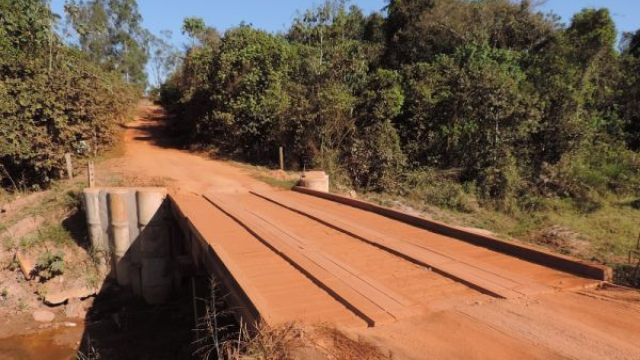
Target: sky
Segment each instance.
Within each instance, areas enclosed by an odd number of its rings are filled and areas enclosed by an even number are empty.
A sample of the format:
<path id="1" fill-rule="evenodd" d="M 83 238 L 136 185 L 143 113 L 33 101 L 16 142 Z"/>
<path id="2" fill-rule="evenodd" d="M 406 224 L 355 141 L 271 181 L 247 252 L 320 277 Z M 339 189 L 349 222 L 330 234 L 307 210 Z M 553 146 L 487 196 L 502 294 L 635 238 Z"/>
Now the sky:
<path id="1" fill-rule="evenodd" d="M 179 47 L 188 42 L 186 38 L 180 31 L 184 17 L 202 17 L 207 25 L 215 27 L 221 32 L 242 22 L 250 24 L 257 28 L 275 32 L 286 30 L 298 13 L 319 4 L 322 0 L 234 0 L 230 1 L 214 0 L 138 0 L 139 10 L 143 18 L 143 26 L 157 35 L 163 30 L 171 30 L 173 42 Z M 539 7 L 544 12 L 552 12 L 559 15 L 565 23 L 569 23 L 572 15 L 584 8 L 595 8 L 606 7 L 610 10 L 619 32 L 626 31 L 634 31 L 640 28 L 640 1 L 636 0 L 548 0 Z M 388 0 L 352 0 L 351 3 L 357 5 L 364 10 L 365 14 L 383 9 Z M 65 0 L 52 0 L 53 11 L 61 15 L 65 14 L 63 8 Z"/>

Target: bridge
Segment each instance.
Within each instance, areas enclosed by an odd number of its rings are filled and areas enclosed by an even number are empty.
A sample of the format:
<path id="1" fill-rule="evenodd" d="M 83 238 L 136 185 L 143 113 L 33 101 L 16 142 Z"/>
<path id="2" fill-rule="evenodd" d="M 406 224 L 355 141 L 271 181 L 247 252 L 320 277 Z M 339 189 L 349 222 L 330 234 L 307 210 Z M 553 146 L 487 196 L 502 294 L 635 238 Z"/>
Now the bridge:
<path id="1" fill-rule="evenodd" d="M 130 288 L 150 303 L 163 303 L 194 274 L 204 274 L 215 279 L 228 294 L 227 302 L 244 324 L 264 323 L 273 325 L 295 322 L 306 324 L 329 324 L 373 340 L 403 358 L 420 358 L 424 350 L 443 357 L 484 358 L 475 352 L 490 343 L 494 352 L 507 351 L 507 358 L 544 358 L 627 359 L 640 354 L 640 344 L 631 336 L 640 325 L 640 294 L 611 284 L 612 272 L 608 267 L 579 260 L 516 242 L 502 240 L 483 232 L 452 226 L 355 199 L 295 186 L 294 191 L 265 189 L 242 192 L 209 192 L 202 194 L 158 188 L 94 188 L 85 190 L 85 202 L 91 240 L 96 248 L 113 248 L 111 275 L 121 286 Z"/>

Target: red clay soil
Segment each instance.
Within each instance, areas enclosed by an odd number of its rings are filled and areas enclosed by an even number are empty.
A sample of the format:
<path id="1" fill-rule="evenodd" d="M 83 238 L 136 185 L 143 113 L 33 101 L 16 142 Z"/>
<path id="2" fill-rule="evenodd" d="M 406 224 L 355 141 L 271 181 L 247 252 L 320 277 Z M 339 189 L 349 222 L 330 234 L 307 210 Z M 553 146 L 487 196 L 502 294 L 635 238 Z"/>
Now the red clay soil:
<path id="1" fill-rule="evenodd" d="M 327 322 L 376 344 L 385 353 L 390 352 L 398 359 L 640 359 L 640 295 L 637 291 L 606 285 L 512 257 L 371 213 L 326 200 L 287 191 L 277 191 L 253 179 L 244 171 L 227 164 L 158 145 L 158 121 L 140 120 L 128 131 L 126 155 L 123 170 L 139 175 L 172 178 L 184 191 L 172 191 L 172 199 L 235 278 L 239 288 L 250 298 L 260 317 L 272 324 L 293 321 L 309 323 Z"/>

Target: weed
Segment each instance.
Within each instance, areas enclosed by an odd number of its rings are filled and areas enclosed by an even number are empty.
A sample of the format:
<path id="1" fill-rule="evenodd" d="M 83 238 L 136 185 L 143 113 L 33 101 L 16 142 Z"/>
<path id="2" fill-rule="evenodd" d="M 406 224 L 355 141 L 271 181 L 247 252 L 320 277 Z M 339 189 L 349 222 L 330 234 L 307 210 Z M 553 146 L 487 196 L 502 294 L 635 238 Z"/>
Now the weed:
<path id="1" fill-rule="evenodd" d="M 58 247 L 65 246 L 69 246 L 73 245 L 73 239 L 70 233 L 60 224 L 55 224 L 46 227 L 41 230 L 39 235 L 48 242 Z"/>
<path id="2" fill-rule="evenodd" d="M 254 335 L 250 335 L 245 326 L 241 327 L 240 334 L 237 339 L 226 341 L 224 344 L 224 359 L 235 360 L 251 360 L 255 359 L 266 360 L 290 360 L 295 359 L 295 352 L 302 347 L 302 330 L 296 323 L 288 323 L 278 326 L 270 326 L 263 324 L 256 326 Z"/>
<path id="3" fill-rule="evenodd" d="M 400 195 L 414 201 L 427 203 L 438 207 L 466 213 L 473 213 L 478 211 L 479 206 L 476 200 L 472 194 L 476 191 L 474 185 L 470 183 L 462 185 L 447 178 L 455 175 L 450 174 L 438 174 L 437 172 L 429 170 L 423 170 L 423 171 L 406 174 L 403 188 L 408 190 L 402 191 Z"/>
<path id="4" fill-rule="evenodd" d="M 85 276 L 85 281 L 88 286 L 92 288 L 97 288 L 100 280 L 97 272 L 93 267 L 92 269 L 88 269 L 88 270 Z"/>
<path id="5" fill-rule="evenodd" d="M 363 360 L 389 360 L 393 359 L 393 353 L 384 354 L 374 345 L 364 340 L 360 339 L 355 340 L 350 338 L 335 328 L 319 326 L 316 330 L 315 336 L 330 341 L 331 346 L 320 346 L 322 351 L 328 353 L 327 358 L 338 360 L 350 360 L 354 359 Z"/>
<path id="6" fill-rule="evenodd" d="M 205 315 L 199 319 L 196 328 L 198 335 L 198 340 L 193 344 L 198 347 L 193 355 L 199 355 L 203 360 L 207 360 L 212 357 L 216 359 L 224 359 L 223 346 L 224 342 L 228 340 L 228 326 L 221 325 L 221 319 L 228 315 L 224 308 L 224 296 L 220 296 L 220 290 L 216 283 L 212 278 L 209 285 L 210 294 L 205 307 Z"/>
<path id="7" fill-rule="evenodd" d="M 86 353 L 83 353 L 83 352 L 79 350 L 76 356 L 76 360 L 97 360 L 101 359 L 100 355 L 93 345 L 93 343 L 90 336 L 88 334 L 88 338 L 86 346 L 87 348 Z"/>
<path id="8" fill-rule="evenodd" d="M 19 299 L 17 305 L 17 309 L 21 312 L 23 312 L 29 309 L 29 306 L 24 299 Z"/>
<path id="9" fill-rule="evenodd" d="M 37 267 L 39 276 L 43 279 L 48 280 L 57 275 L 63 274 L 65 270 L 64 253 L 60 251 L 53 253 L 48 250 L 41 255 L 37 263 Z"/>
<path id="10" fill-rule="evenodd" d="M 225 296 L 221 293 L 213 279 L 210 283 L 210 296 L 207 302 L 205 315 L 199 319 L 196 330 L 200 337 L 194 344 L 197 348 L 194 354 L 205 360 L 211 359 L 238 360 L 293 360 L 295 351 L 302 346 L 302 330 L 294 323 L 285 324 L 281 326 L 273 327 L 263 324 L 256 325 L 251 333 L 247 329 L 246 324 L 239 324 L 239 329 L 230 326 L 224 317 L 231 315 L 225 308 L 223 300 Z"/>
<path id="11" fill-rule="evenodd" d="M 37 287 L 36 292 L 36 294 L 39 298 L 40 300 L 44 300 L 48 292 L 48 291 L 47 287 L 41 284 Z"/>
<path id="12" fill-rule="evenodd" d="M 6 237 L 2 237 L 2 247 L 5 251 L 9 252 L 10 251 L 14 248 L 15 244 L 13 239 L 9 236 L 4 236 Z"/>
<path id="13" fill-rule="evenodd" d="M 24 250 L 28 250 L 33 248 L 43 243 L 43 238 L 36 234 L 37 235 L 32 235 L 21 238 L 20 241 L 19 247 Z"/>
<path id="14" fill-rule="evenodd" d="M 73 246 L 74 241 L 70 233 L 60 224 L 54 224 L 46 226 L 33 235 L 25 237 L 20 240 L 20 247 L 23 249 L 28 250 L 45 243 L 51 244 L 55 247 Z"/>

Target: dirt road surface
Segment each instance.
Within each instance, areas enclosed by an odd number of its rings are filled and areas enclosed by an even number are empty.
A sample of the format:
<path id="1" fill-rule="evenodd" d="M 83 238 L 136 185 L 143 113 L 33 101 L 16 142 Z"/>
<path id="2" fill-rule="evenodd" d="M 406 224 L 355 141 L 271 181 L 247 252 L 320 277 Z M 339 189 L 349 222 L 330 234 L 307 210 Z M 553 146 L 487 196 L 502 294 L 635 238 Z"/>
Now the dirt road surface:
<path id="1" fill-rule="evenodd" d="M 116 171 L 121 171 L 129 175 L 166 179 L 175 187 L 188 191 L 199 193 L 210 191 L 234 193 L 257 189 L 269 189 L 268 185 L 255 179 L 249 175 L 248 171 L 221 161 L 212 161 L 203 156 L 194 154 L 171 147 L 171 135 L 162 130 L 164 112 L 159 108 L 149 104 L 145 104 L 140 108 L 141 114 L 135 122 L 128 124 L 128 128 L 125 134 L 125 154 L 123 158 L 117 159 Z"/>
<path id="2" fill-rule="evenodd" d="M 328 201 L 286 191 L 278 191 L 252 178 L 247 171 L 225 163 L 171 148 L 163 135 L 160 109 L 148 106 L 143 117 L 131 125 L 126 134 L 126 154 L 119 162 L 119 171 L 132 175 L 168 178 L 173 186 L 182 189 L 175 192 L 190 219 L 199 225 L 204 235 L 211 234 L 211 241 L 240 271 L 239 279 L 256 297 L 259 308 L 275 323 L 287 321 L 329 322 L 355 337 L 363 338 L 377 345 L 383 354 L 392 354 L 393 359 L 565 359 L 640 360 L 640 292 L 597 283 L 426 231 L 373 214 Z M 438 260 L 444 270 L 441 274 L 420 263 Z M 288 206 L 324 218 L 322 222 L 292 210 Z"/>

